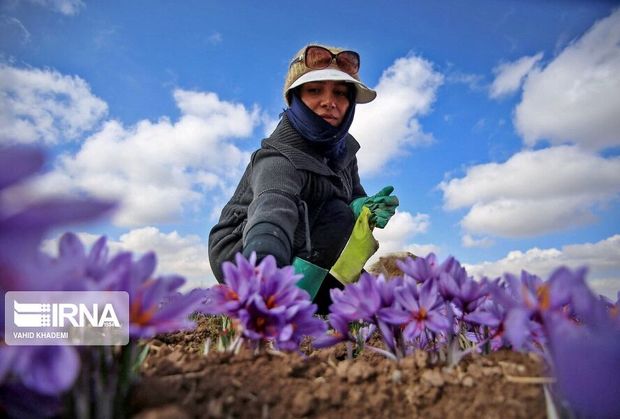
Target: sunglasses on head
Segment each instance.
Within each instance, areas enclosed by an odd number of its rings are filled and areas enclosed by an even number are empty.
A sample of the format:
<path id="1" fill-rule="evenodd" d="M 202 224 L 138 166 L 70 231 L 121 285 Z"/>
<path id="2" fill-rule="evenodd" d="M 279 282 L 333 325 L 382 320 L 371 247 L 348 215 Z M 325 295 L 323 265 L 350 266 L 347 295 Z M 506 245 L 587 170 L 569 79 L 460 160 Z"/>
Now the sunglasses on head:
<path id="1" fill-rule="evenodd" d="M 308 46 L 305 50 L 303 54 L 296 58 L 291 62 L 291 66 L 297 62 L 304 62 L 307 68 L 317 70 L 324 69 L 330 66 L 334 59 L 339 69 L 350 75 L 354 75 L 359 72 L 360 64 L 360 57 L 357 52 L 346 50 L 335 54 L 323 47 L 319 46 Z"/>

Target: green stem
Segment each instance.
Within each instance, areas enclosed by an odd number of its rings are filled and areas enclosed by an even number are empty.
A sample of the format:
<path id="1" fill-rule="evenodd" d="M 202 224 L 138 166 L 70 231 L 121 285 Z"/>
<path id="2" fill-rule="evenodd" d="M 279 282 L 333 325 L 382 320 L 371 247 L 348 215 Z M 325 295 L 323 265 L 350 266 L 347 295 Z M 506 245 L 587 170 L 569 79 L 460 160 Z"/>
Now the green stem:
<path id="1" fill-rule="evenodd" d="M 118 380 L 114 397 L 114 418 L 119 419 L 127 417 L 127 412 L 125 409 L 129 391 L 133 375 L 133 366 L 137 345 L 135 341 L 130 340 L 128 344 L 121 349 L 121 363 L 118 375 Z"/>

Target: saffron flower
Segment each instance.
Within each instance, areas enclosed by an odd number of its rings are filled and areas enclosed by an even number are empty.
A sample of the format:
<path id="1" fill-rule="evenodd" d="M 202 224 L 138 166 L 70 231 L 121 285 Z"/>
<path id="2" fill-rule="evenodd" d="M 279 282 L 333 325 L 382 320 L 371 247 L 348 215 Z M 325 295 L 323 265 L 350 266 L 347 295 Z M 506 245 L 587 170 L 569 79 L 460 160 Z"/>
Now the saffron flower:
<path id="1" fill-rule="evenodd" d="M 488 292 L 486 288 L 485 282 L 479 282 L 468 276 L 466 270 L 461 266 L 459 262 L 450 257 L 443 266 L 449 268 L 439 273 L 438 284 L 438 288 L 440 293 L 445 300 L 450 301 L 457 307 L 462 314 L 473 312 L 482 301 Z"/>
<path id="2" fill-rule="evenodd" d="M 349 325 L 349 321 L 336 313 L 330 313 L 328 316 L 329 322 L 333 330 L 330 332 L 317 338 L 313 343 L 314 348 L 324 348 L 332 346 L 338 343 L 347 341 L 356 342 L 355 338 L 350 331 Z"/>
<path id="3" fill-rule="evenodd" d="M 386 322 L 392 324 L 404 326 L 403 337 L 409 341 L 420 338 L 427 328 L 436 333 L 448 331 L 452 326 L 445 314 L 440 311 L 443 306 L 443 302 L 437 290 L 437 286 L 434 281 L 428 281 L 421 285 L 419 292 L 418 285 L 411 279 L 405 277 L 403 286 L 399 287 L 395 290 L 395 296 L 397 304 L 395 308 L 386 308 L 381 310 L 379 314 L 380 318 Z"/>
<path id="4" fill-rule="evenodd" d="M 382 296 L 377 279 L 372 274 L 363 273 L 357 283 L 349 284 L 342 290 L 335 288 L 330 290 L 330 295 L 333 302 L 329 308 L 330 312 L 335 314 L 350 322 L 358 320 L 370 322 L 373 322 L 378 310 L 382 307 Z"/>
<path id="5" fill-rule="evenodd" d="M 526 348 L 532 350 L 539 350 L 540 346 L 546 342 L 546 335 L 542 328 L 547 317 L 556 314 L 567 317 L 565 309 L 573 301 L 573 297 L 580 294 L 575 291 L 583 289 L 586 270 L 582 268 L 574 272 L 565 267 L 560 267 L 553 272 L 547 281 L 523 271 L 520 278 L 510 274 L 505 274 L 505 279 L 508 286 L 504 289 L 496 288 L 493 292 L 493 296 L 506 307 L 506 316 L 504 324 L 506 338 L 516 350 Z"/>
<path id="6" fill-rule="evenodd" d="M 437 259 L 435 254 L 431 252 L 424 258 L 419 257 L 414 259 L 409 257 L 403 261 L 399 260 L 396 262 L 398 267 L 408 276 L 412 278 L 420 284 L 432 279 L 437 279 L 442 268 L 437 262 Z"/>
<path id="7" fill-rule="evenodd" d="M 304 300 L 292 305 L 286 310 L 284 320 L 285 324 L 277 338 L 277 344 L 279 349 L 289 351 L 296 350 L 304 336 L 319 336 L 323 335 L 327 328 L 325 322 L 318 318 L 313 316 L 316 311 L 316 307 L 308 300 Z"/>
<path id="8" fill-rule="evenodd" d="M 291 266 L 278 268 L 272 255 L 266 257 L 257 265 L 254 252 L 248 260 L 240 253 L 235 256 L 235 264 L 226 261 L 221 267 L 224 274 L 224 284 L 216 285 L 207 291 L 207 296 L 201 311 L 212 314 L 222 314 L 231 317 L 243 336 L 253 342 L 258 350 L 266 340 L 273 342 L 278 349 L 290 351 L 298 348 L 304 336 L 316 337 L 324 333 L 326 327 L 322 321 L 313 317 L 317 307 L 310 302 L 309 294 L 296 286 L 300 276 L 295 274 Z"/>

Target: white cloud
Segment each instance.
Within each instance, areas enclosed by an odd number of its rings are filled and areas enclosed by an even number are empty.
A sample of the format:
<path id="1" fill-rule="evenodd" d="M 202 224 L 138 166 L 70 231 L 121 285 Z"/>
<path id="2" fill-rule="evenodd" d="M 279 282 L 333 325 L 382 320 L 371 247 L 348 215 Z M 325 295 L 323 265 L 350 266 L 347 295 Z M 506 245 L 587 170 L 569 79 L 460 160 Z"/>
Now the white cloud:
<path id="1" fill-rule="evenodd" d="M 590 243 L 566 245 L 560 250 L 553 248 L 545 249 L 533 248 L 524 252 L 518 251 L 512 251 L 504 258 L 494 261 L 488 261 L 476 264 L 464 264 L 469 273 L 477 277 L 486 276 L 492 278 L 500 276 L 507 272 L 518 274 L 524 270 L 546 279 L 552 271 L 562 265 L 575 269 L 582 266 L 588 266 L 589 270 L 587 277 L 591 288 L 598 293 L 616 298 L 616 294 L 620 289 L 620 235 L 617 234 L 595 243 Z"/>
<path id="2" fill-rule="evenodd" d="M 489 247 L 493 245 L 493 240 L 487 237 L 477 238 L 474 237 L 469 234 L 463 234 L 461 242 L 463 247 L 470 248 L 478 247 L 479 248 L 484 248 Z"/>
<path id="3" fill-rule="evenodd" d="M 389 160 L 403 155 L 407 146 L 429 143 L 433 138 L 424 132 L 416 118 L 429 112 L 438 88 L 443 83 L 443 76 L 433 70 L 431 63 L 419 57 L 411 56 L 397 59 L 394 64 L 384 71 L 376 87 L 377 97 L 372 103 L 357 106 L 355 119 L 350 131 L 362 146 L 358 156 L 360 174 L 377 173 Z"/>
<path id="4" fill-rule="evenodd" d="M 438 187 L 444 192 L 444 208 L 451 210 L 466 207 L 471 208 L 460 224 L 466 232 L 511 237 L 533 236 L 563 229 L 590 222 L 594 219 L 593 210 L 617 197 L 620 192 L 620 158 L 605 158 L 585 152 L 574 146 L 560 146 L 541 150 L 519 152 L 504 163 L 490 163 L 469 167 L 465 177 L 442 182 Z"/>
<path id="5" fill-rule="evenodd" d="M 28 0 L 29 2 L 41 5 L 42 6 L 65 15 L 75 15 L 79 13 L 81 9 L 85 7 L 85 3 L 80 0 Z"/>
<path id="6" fill-rule="evenodd" d="M 41 141 L 48 144 L 52 144 L 67 140 L 74 140 L 87 131 L 92 129 L 107 113 L 107 104 L 92 94 L 86 82 L 77 76 L 66 76 L 52 70 L 24 69 L 0 64 L 0 130 L 0 143 L 31 143 Z"/>
<path id="7" fill-rule="evenodd" d="M 209 44 L 213 45 L 217 45 L 223 42 L 223 38 L 222 34 L 218 32 L 215 32 L 208 36 L 207 41 Z"/>
<path id="8" fill-rule="evenodd" d="M 144 227 L 132 230 L 120 236 L 119 240 L 112 240 L 108 238 L 107 245 L 111 257 L 122 251 L 130 251 L 134 253 L 136 259 L 141 255 L 151 251 L 155 252 L 157 256 L 157 266 L 155 275 L 177 274 L 185 277 L 187 281 L 184 286 L 186 290 L 197 287 L 209 287 L 216 284 L 208 259 L 208 246 L 198 235 L 189 235 L 183 236 L 176 232 L 164 233 L 154 227 Z M 88 251 L 100 236 L 83 232 L 79 232 L 78 236 Z M 48 254 L 56 256 L 59 237 L 45 240 L 42 247 Z"/>
<path id="9" fill-rule="evenodd" d="M 430 218 L 428 214 L 417 213 L 416 216 L 406 212 L 397 211 L 390 221 L 384 229 L 374 229 L 373 234 L 380 244 L 379 251 L 368 261 L 367 266 L 375 262 L 381 256 L 389 253 L 409 251 L 417 255 L 424 253 L 424 256 L 431 251 L 436 251 L 437 247 L 433 245 L 426 245 L 414 244 L 409 241 L 416 235 L 426 233 L 430 225 Z"/>
<path id="10" fill-rule="evenodd" d="M 611 15 L 595 23 L 591 29 L 579 39 L 565 48 L 553 61 L 543 69 L 535 69 L 530 72 L 524 85 L 522 102 L 516 107 L 514 120 L 515 126 L 527 145 L 533 145 L 542 140 L 548 140 L 555 144 L 570 142 L 578 144 L 587 149 L 597 150 L 620 145 L 620 63 L 620 8 Z"/>
<path id="11" fill-rule="evenodd" d="M 526 76 L 543 57 L 542 52 L 532 56 L 525 56 L 513 62 L 507 63 L 503 63 L 494 68 L 495 78 L 490 88 L 490 98 L 498 98 L 516 92 L 521 86 Z"/>
<path id="12" fill-rule="evenodd" d="M 229 142 L 232 138 L 249 136 L 258 121 L 258 109 L 248 110 L 243 105 L 222 101 L 215 94 L 181 90 L 176 90 L 173 95 L 182 114 L 178 122 L 171 122 L 167 117 L 155 122 L 143 120 L 133 126 L 125 127 L 116 121 L 107 121 L 101 130 L 85 140 L 80 150 L 74 155 L 65 155 L 57 160 L 55 170 L 41 180 L 38 189 L 47 193 L 86 192 L 97 197 L 121 200 L 121 207 L 113 219 L 117 225 L 134 226 L 157 223 L 172 220 L 182 214 L 184 210 L 203 208 L 205 200 L 212 201 L 218 199 L 217 191 L 228 190 L 229 185 L 238 181 L 250 155 Z"/>

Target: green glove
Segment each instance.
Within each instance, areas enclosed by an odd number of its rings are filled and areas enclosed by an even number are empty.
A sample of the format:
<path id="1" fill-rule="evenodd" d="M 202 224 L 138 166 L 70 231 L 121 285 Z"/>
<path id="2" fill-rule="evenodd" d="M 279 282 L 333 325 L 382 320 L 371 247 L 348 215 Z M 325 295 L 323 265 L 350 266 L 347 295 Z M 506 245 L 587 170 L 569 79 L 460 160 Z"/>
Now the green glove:
<path id="1" fill-rule="evenodd" d="M 395 213 L 395 211 L 399 204 L 399 199 L 395 196 L 390 196 L 394 189 L 393 186 L 386 186 L 381 191 L 374 195 L 369 197 L 363 197 L 353 200 L 350 205 L 356 218 L 358 218 L 361 212 L 361 208 L 365 206 L 370 209 L 371 213 L 370 223 L 379 228 L 384 228 L 387 224 L 389 220 Z"/>
<path id="2" fill-rule="evenodd" d="M 364 266 L 368 260 L 377 250 L 379 245 L 372 234 L 372 228 L 369 221 L 371 214 L 370 209 L 364 206 L 361 210 L 361 214 L 357 219 L 350 237 L 346 245 L 338 259 L 329 272 L 334 277 L 343 284 L 349 284 L 357 281 Z"/>
<path id="3" fill-rule="evenodd" d="M 328 272 L 327 270 L 301 258 L 295 257 L 293 261 L 293 267 L 296 274 L 302 274 L 304 277 L 297 282 L 297 286 L 303 289 L 309 293 L 312 301 L 318 292 L 322 283 Z"/>

